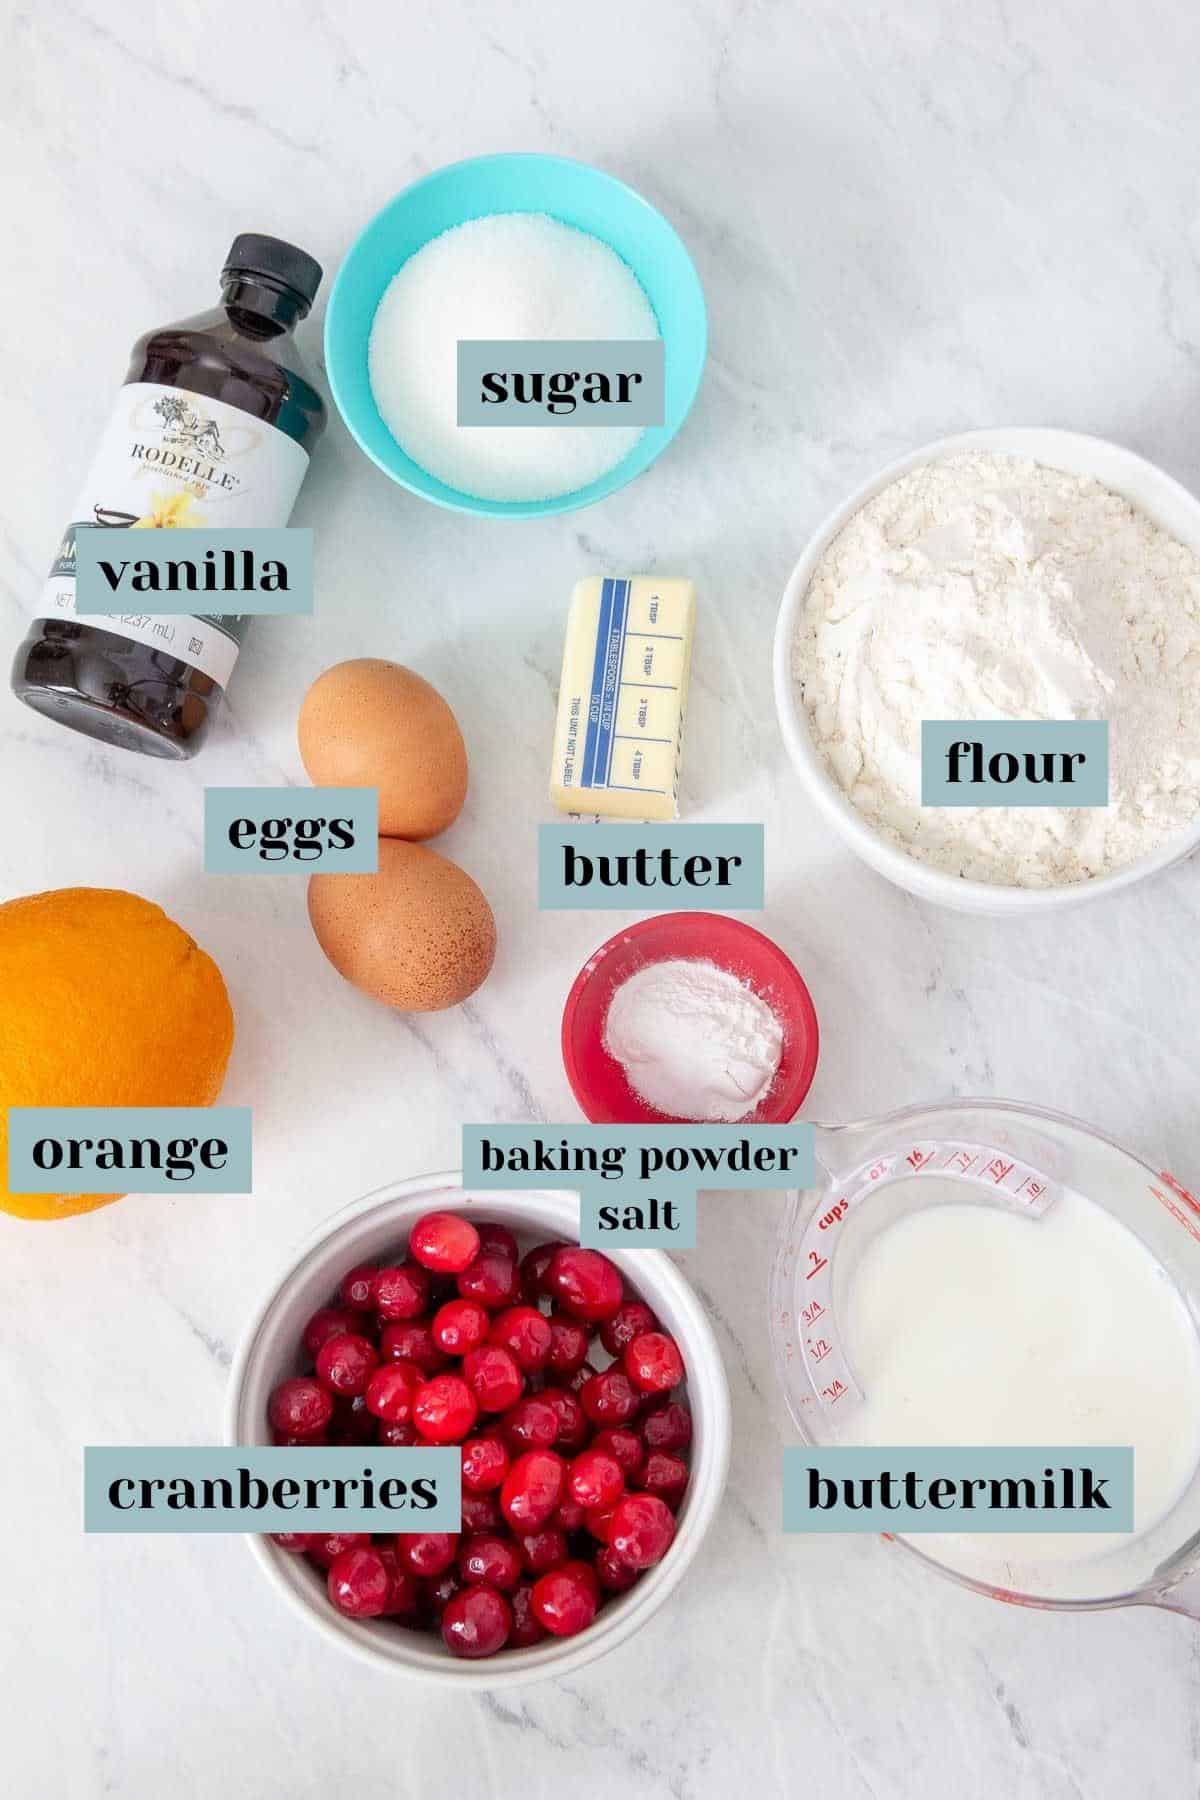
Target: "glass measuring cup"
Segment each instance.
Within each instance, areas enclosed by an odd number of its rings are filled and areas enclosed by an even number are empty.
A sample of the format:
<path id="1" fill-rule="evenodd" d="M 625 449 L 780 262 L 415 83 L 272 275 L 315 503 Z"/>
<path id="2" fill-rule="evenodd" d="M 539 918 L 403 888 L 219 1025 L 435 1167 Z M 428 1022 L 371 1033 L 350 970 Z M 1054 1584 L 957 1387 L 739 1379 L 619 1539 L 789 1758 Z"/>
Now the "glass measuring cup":
<path id="1" fill-rule="evenodd" d="M 1065 1115 L 1006 1101 L 956 1100 L 899 1110 L 876 1120 L 816 1129 L 817 1187 L 791 1194 L 772 1271 L 769 1315 L 776 1363 L 792 1417 L 804 1440 L 818 1446 L 839 1442 L 839 1409 L 850 1410 L 861 1394 L 841 1334 L 846 1294 L 862 1249 L 885 1226 L 928 1203 L 919 1197 L 921 1177 L 932 1176 L 930 1205 L 943 1193 L 1035 1215 L 1045 1211 L 1063 1189 L 1074 1190 L 1110 1213 L 1136 1235 L 1170 1278 L 1200 1332 L 1200 1204 L 1169 1175 L 1156 1172 L 1120 1145 Z M 1112 1550 L 1076 1561 L 1023 1561 L 1018 1536 L 1009 1550 L 972 1557 L 977 1573 L 966 1573 L 908 1538 L 893 1539 L 933 1571 L 989 1597 L 1036 1607 L 1083 1610 L 1134 1604 L 1158 1605 L 1200 1619 L 1200 1467 L 1170 1511 L 1147 1530 L 1133 1533 Z"/>

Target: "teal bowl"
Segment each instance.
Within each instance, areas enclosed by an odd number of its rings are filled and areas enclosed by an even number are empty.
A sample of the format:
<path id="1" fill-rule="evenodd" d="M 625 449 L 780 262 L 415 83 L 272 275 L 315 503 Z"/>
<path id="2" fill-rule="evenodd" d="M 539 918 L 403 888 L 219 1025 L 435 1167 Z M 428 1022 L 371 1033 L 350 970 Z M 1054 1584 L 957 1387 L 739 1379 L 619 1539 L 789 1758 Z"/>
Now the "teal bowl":
<path id="1" fill-rule="evenodd" d="M 653 463 L 682 425 L 698 391 L 706 355 L 707 325 L 702 289 L 692 261 L 675 231 L 646 200 L 615 178 L 585 164 L 554 156 L 517 153 L 490 155 L 449 165 L 407 187 L 370 221 L 352 245 L 338 273 L 329 299 L 325 329 L 326 366 L 333 396 L 346 425 L 361 448 L 392 479 L 434 503 L 465 512 L 498 517 L 534 517 L 569 511 L 594 503 L 626 485 Z M 368 342 L 374 315 L 386 288 L 403 263 L 434 236 L 474 218 L 513 211 L 544 213 L 587 232 L 609 245 L 632 269 L 650 300 L 665 347 L 665 423 L 647 428 L 629 454 L 606 474 L 582 488 L 547 500 L 506 502 L 473 497 L 444 484 L 407 456 L 388 430 L 375 405 L 368 374 Z"/>

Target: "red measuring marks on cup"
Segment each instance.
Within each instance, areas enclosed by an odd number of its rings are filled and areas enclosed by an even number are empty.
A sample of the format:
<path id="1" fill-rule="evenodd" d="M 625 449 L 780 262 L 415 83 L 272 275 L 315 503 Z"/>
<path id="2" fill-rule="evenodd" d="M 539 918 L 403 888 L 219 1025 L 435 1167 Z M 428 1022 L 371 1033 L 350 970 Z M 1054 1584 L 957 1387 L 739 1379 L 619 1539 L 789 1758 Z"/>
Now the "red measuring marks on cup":
<path id="1" fill-rule="evenodd" d="M 1167 1189 L 1167 1194 L 1151 1184 L 1150 1192 L 1171 1214 L 1196 1242 L 1200 1242 L 1200 1201 L 1167 1171 L 1160 1171 L 1159 1178 Z"/>

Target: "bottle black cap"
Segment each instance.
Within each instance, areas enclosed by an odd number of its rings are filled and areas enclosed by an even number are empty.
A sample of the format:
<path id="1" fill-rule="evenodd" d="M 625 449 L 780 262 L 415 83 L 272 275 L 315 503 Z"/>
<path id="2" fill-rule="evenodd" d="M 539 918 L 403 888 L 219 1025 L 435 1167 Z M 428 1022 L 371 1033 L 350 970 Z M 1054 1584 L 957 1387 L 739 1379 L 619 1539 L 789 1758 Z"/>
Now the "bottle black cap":
<path id="1" fill-rule="evenodd" d="M 323 272 L 320 264 L 305 252 L 284 240 L 256 233 L 241 233 L 233 241 L 222 271 L 223 282 L 236 275 L 257 277 L 293 293 L 303 304 L 305 311 L 310 307 L 319 287 Z"/>

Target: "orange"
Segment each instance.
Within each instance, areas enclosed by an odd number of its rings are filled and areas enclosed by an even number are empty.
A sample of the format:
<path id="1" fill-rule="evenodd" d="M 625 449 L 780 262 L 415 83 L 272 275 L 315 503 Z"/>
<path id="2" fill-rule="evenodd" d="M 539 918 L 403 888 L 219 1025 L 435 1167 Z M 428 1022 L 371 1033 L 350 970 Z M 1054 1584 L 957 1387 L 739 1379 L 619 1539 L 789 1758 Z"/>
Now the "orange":
<path id="1" fill-rule="evenodd" d="M 14 1106 L 180 1106 L 213 1104 L 219 1093 L 233 1042 L 233 1016 L 224 982 L 216 964 L 158 905 L 121 890 L 71 888 L 19 898 L 0 905 L 0 1209 L 28 1218 L 51 1219 L 87 1211 L 121 1197 L 113 1194 L 20 1194 L 7 1191 L 7 1109 Z"/>

